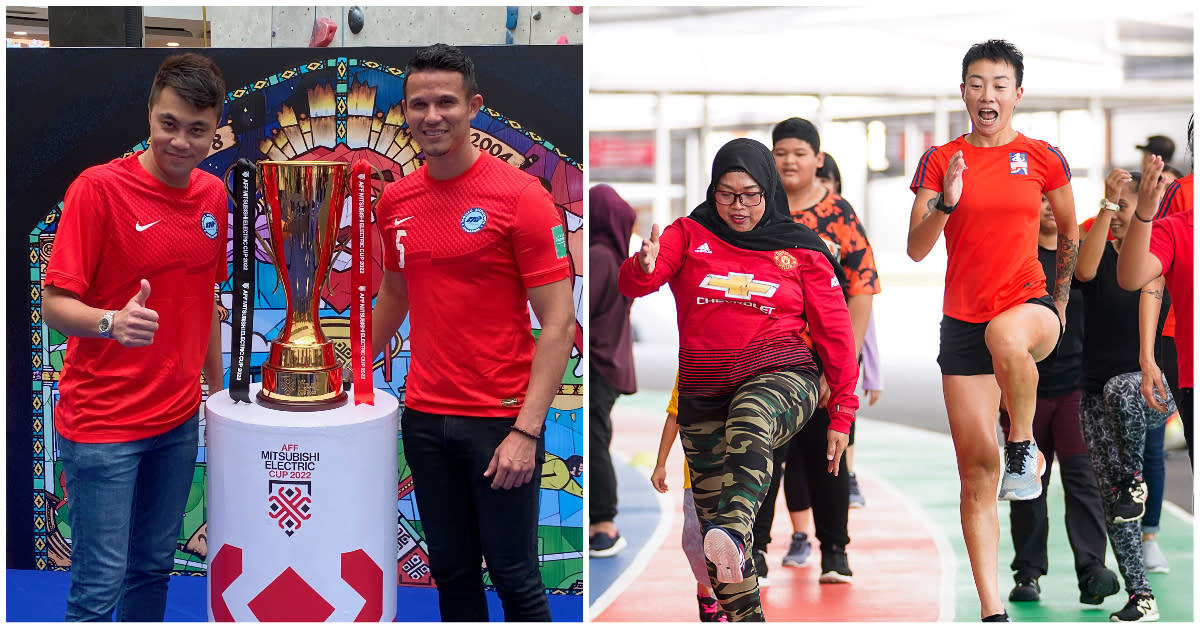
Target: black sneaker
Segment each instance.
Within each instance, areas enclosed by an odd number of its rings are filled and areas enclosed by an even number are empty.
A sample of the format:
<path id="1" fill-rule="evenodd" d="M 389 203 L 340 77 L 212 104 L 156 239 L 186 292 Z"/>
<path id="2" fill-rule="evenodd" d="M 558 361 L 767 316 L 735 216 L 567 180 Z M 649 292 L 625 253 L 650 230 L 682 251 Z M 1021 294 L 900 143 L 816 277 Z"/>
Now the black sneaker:
<path id="1" fill-rule="evenodd" d="M 1006 611 L 1005 612 L 988 616 L 981 619 L 982 622 L 1011 622 L 1010 618 Z"/>
<path id="2" fill-rule="evenodd" d="M 767 558 L 764 550 L 760 549 L 755 549 L 752 553 L 752 558 L 757 578 L 758 586 L 761 588 L 769 587 Z"/>
<path id="3" fill-rule="evenodd" d="M 617 532 L 612 535 L 604 533 L 598 533 L 594 534 L 589 537 L 589 556 L 592 558 L 604 558 L 614 556 L 627 546 L 627 541 Z"/>
<path id="4" fill-rule="evenodd" d="M 1145 502 L 1147 494 L 1147 487 L 1139 472 L 1125 482 L 1111 489 L 1117 493 L 1117 499 L 1112 508 L 1113 523 L 1126 523 L 1139 520 L 1145 515 Z"/>
<path id="5" fill-rule="evenodd" d="M 834 547 L 827 551 L 822 551 L 822 572 L 819 578 L 819 582 L 824 584 L 843 583 L 851 583 L 853 575 L 849 567 L 846 553 L 843 548 Z"/>
<path id="6" fill-rule="evenodd" d="M 1036 577 L 1031 577 L 1019 575 L 1013 577 L 1016 583 L 1009 596 L 1009 601 L 1020 602 L 1033 602 L 1040 601 L 1040 586 Z"/>
<path id="7" fill-rule="evenodd" d="M 1120 582 L 1116 574 L 1107 568 L 1099 567 L 1089 572 L 1079 583 L 1080 595 L 1080 602 L 1089 605 L 1100 605 L 1105 597 L 1113 595 L 1120 591 Z"/>
<path id="8" fill-rule="evenodd" d="M 1110 614 L 1110 620 L 1114 622 L 1133 622 L 1156 621 L 1160 618 L 1154 596 L 1149 593 L 1133 594 L 1127 603 L 1121 611 Z"/>

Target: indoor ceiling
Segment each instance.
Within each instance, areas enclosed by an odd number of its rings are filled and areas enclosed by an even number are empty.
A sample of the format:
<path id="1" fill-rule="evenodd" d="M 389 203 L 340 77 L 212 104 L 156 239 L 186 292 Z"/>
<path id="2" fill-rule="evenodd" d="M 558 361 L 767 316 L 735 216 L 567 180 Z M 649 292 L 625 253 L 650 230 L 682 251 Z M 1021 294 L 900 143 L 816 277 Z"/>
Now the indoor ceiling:
<path id="1" fill-rule="evenodd" d="M 182 47 L 205 47 L 205 25 L 202 8 L 198 6 L 186 7 L 165 7 L 147 6 L 143 7 L 144 36 L 143 47 L 166 47 L 171 41 Z M 47 11 L 46 6 L 18 6 L 6 5 L 6 38 L 11 39 L 27 39 L 45 41 L 49 38 Z"/>

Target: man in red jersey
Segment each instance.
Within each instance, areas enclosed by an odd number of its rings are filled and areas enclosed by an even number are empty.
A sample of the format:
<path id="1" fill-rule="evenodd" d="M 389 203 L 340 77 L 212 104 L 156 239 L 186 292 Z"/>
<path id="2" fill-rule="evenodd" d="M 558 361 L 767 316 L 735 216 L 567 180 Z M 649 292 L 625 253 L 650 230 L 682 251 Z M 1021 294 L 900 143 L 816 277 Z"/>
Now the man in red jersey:
<path id="1" fill-rule="evenodd" d="M 162 622 L 177 537 L 192 480 L 198 444 L 202 372 L 211 393 L 224 388 L 219 326 L 213 286 L 227 278 L 226 247 L 227 203 L 223 183 L 215 176 L 195 169 L 208 154 L 224 103 L 225 87 L 221 72 L 210 59 L 192 53 L 166 58 L 155 76 L 149 98 L 149 150 L 86 169 L 68 188 L 44 283 L 42 312 L 48 325 L 69 336 L 55 415 L 60 460 L 64 466 L 72 533 L 71 582 L 66 611 L 67 621 L 112 621 L 115 606 L 117 621 Z"/>
<path id="2" fill-rule="evenodd" d="M 1193 369 L 1194 363 L 1193 308 L 1194 284 L 1193 265 L 1194 251 L 1193 192 L 1191 175 L 1165 186 L 1159 176 L 1164 166 L 1162 159 L 1156 156 L 1150 159 L 1139 187 L 1139 207 L 1158 207 L 1153 218 L 1143 217 L 1142 212 L 1136 212 L 1118 260 L 1118 280 L 1122 288 L 1130 290 L 1139 289 L 1160 275 L 1164 275 L 1175 313 L 1175 340 L 1177 349 L 1180 393 L 1176 401 L 1185 435 L 1190 459 L 1193 451 Z M 1188 126 L 1188 152 L 1194 156 L 1194 115 Z M 1151 395 L 1145 395 L 1150 406 L 1161 408 L 1162 404 Z"/>
<path id="3" fill-rule="evenodd" d="M 1040 496 L 1045 462 L 1034 441 L 1033 426 L 1038 378 L 1036 363 L 1051 354 L 1060 339 L 1078 248 L 1078 235 L 1069 167 L 1060 151 L 1045 142 L 1025 137 L 1012 127 L 1013 111 L 1023 95 L 1023 55 L 1009 41 L 993 40 L 972 46 L 963 58 L 960 91 L 971 121 L 971 132 L 924 153 L 910 187 L 915 194 L 908 238 L 908 255 L 920 262 L 945 232 L 947 264 L 939 357 L 945 401 L 960 474 L 961 522 L 984 621 L 1007 621 L 997 582 L 999 529 L 995 487 L 1000 484 L 1000 499 L 1030 500 Z M 1060 228 L 1052 295 L 1047 293 L 1047 282 L 1036 254 L 1041 195 L 1048 198 Z M 1011 419 L 1003 468 L 997 455 L 996 418 L 1002 399 Z"/>
<path id="4" fill-rule="evenodd" d="M 375 348 L 383 348 L 410 313 L 411 355 L 401 426 L 444 621 L 489 621 L 480 567 L 483 558 L 509 621 L 545 621 L 551 618 L 539 567 L 537 522 L 540 468 L 544 455 L 543 423 L 566 366 L 574 336 L 575 320 L 564 224 L 550 196 L 537 179 L 481 151 L 470 143 L 470 121 L 482 105 L 472 60 L 455 47 L 437 44 L 420 49 L 406 66 L 403 107 L 410 133 L 422 148 L 426 164 L 386 189 L 377 206 L 377 223 L 384 232 L 385 272 L 374 310 L 372 337 Z M 527 301 L 543 326 L 537 339 L 532 335 Z"/>

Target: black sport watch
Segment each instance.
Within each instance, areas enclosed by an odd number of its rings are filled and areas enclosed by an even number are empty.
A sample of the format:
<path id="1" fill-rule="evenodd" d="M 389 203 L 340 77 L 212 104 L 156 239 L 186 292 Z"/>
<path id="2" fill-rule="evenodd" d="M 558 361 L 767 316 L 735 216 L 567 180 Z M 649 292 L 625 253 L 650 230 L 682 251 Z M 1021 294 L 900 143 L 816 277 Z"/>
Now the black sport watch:
<path id="1" fill-rule="evenodd" d="M 957 206 L 957 204 L 953 206 L 946 206 L 944 200 L 944 194 L 940 191 L 935 198 L 935 202 L 933 208 L 946 214 L 949 215 L 954 211 Z"/>

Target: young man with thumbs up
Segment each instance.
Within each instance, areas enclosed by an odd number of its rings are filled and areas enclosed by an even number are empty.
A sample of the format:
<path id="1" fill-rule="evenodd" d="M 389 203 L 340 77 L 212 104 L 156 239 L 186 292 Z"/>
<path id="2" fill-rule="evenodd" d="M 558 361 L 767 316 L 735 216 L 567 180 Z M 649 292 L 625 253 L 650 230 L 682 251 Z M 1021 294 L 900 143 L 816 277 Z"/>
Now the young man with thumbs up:
<path id="1" fill-rule="evenodd" d="M 195 169 L 207 155 L 223 108 L 225 89 L 221 72 L 211 60 L 194 53 L 167 58 L 156 73 L 149 96 L 149 149 L 85 170 L 68 188 L 44 283 L 42 310 L 47 324 L 69 336 L 55 412 L 56 443 L 64 470 L 72 540 L 70 590 L 67 597 L 66 621 L 90 621 L 119 621 L 163 622 L 168 581 L 197 453 L 202 371 L 212 393 L 225 387 L 213 286 L 226 278 L 227 203 L 223 185 L 217 177 Z"/>

